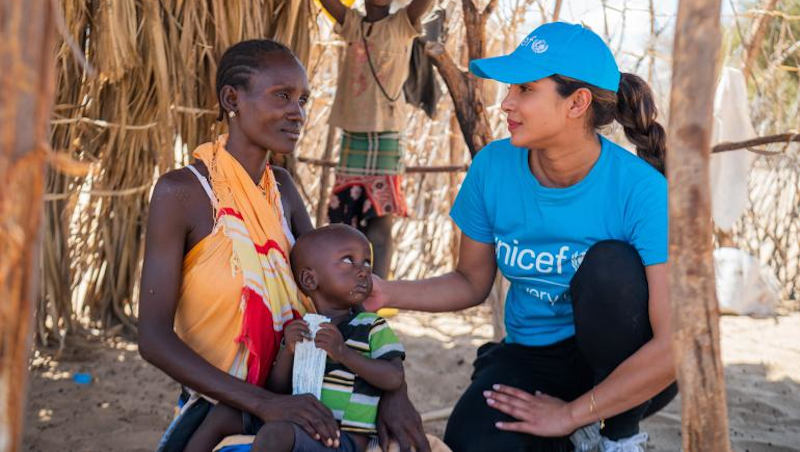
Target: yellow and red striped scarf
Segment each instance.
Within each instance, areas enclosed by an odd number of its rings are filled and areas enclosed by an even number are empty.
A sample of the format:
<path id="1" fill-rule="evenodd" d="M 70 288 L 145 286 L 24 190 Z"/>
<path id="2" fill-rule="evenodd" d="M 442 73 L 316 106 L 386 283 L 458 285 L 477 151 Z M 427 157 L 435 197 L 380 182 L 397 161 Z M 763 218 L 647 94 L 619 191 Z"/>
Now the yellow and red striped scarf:
<path id="1" fill-rule="evenodd" d="M 247 364 L 246 381 L 263 386 L 278 350 L 285 323 L 310 311 L 314 311 L 313 305 L 299 290 L 293 278 L 288 258 L 294 240 L 283 212 L 280 196 L 272 170 L 268 165 L 257 186 L 242 165 L 224 148 L 228 135 L 222 135 L 213 143 L 201 144 L 192 154 L 204 162 L 209 171 L 211 186 L 216 197 L 214 229 L 220 228 L 232 243 L 231 264 L 234 272 L 241 271 L 243 283 L 240 304 L 243 319 L 240 333 L 236 340 L 247 348 Z"/>

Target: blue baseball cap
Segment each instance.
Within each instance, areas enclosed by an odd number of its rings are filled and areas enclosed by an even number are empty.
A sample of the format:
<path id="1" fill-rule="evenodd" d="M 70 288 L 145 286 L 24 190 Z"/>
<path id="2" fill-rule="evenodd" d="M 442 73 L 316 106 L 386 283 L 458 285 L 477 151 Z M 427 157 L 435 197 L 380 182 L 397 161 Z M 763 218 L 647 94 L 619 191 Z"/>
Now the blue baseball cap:
<path id="1" fill-rule="evenodd" d="M 511 54 L 471 61 L 469 67 L 471 72 L 480 78 L 493 79 L 504 83 L 517 84 L 535 81 L 556 74 L 576 79 L 603 89 L 618 92 L 620 73 L 613 54 L 600 36 L 582 25 L 562 22 L 552 22 L 541 25 L 528 35 Z"/>

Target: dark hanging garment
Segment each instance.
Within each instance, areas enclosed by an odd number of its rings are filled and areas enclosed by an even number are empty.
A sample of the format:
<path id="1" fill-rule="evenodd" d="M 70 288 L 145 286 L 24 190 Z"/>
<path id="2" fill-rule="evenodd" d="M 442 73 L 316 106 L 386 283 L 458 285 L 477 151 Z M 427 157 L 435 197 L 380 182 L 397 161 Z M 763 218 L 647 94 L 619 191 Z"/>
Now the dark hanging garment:
<path id="1" fill-rule="evenodd" d="M 410 104 L 423 110 L 430 119 L 434 116 L 438 102 L 442 94 L 440 86 L 432 60 L 425 52 L 425 43 L 429 41 L 437 41 L 441 35 L 444 21 L 444 12 L 440 10 L 435 13 L 433 19 L 423 24 L 424 32 L 423 36 L 414 39 L 410 59 L 409 76 L 405 83 L 403 88 L 406 100 Z"/>

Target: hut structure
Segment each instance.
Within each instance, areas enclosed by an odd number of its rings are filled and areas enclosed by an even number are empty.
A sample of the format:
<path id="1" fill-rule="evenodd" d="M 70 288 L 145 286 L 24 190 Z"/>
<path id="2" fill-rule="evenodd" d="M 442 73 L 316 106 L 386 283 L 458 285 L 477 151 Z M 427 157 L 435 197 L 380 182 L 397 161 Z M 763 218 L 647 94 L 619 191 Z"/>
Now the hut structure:
<path id="1" fill-rule="evenodd" d="M 188 151 L 219 131 L 213 79 L 219 55 L 230 45 L 243 39 L 269 37 L 290 45 L 308 69 L 314 90 L 307 129 L 295 160 L 281 161 L 299 181 L 311 215 L 322 223 L 337 133 L 325 126 L 335 84 L 340 44 L 320 24 L 324 19 L 312 0 L 203 1 L 0 0 L 0 60 L 6 70 L 0 73 L 1 121 L 0 176 L 6 189 L 0 192 L 0 300 L 0 452 L 20 450 L 24 386 L 30 344 L 65 346 L 71 334 L 89 330 L 135 336 L 138 283 L 149 192 L 158 175 L 188 162 Z M 707 163 L 711 153 L 746 148 L 762 150 L 755 166 L 772 179 L 767 186 L 752 181 L 750 192 L 763 195 L 750 201 L 747 214 L 726 238 L 751 251 L 770 247 L 758 257 L 775 268 L 791 310 L 800 305 L 800 253 L 795 242 L 800 229 L 800 165 L 796 146 L 799 101 L 779 113 L 781 128 L 767 127 L 769 104 L 757 111 L 760 139 L 710 146 L 711 108 L 716 71 L 695 71 L 734 47 L 743 49 L 743 67 L 753 88 L 769 102 L 770 86 L 778 86 L 779 95 L 797 95 L 800 8 L 783 10 L 770 0 L 735 18 L 738 35 L 721 37 L 719 0 L 681 0 L 676 20 L 669 118 L 669 145 L 671 290 L 675 328 L 676 364 L 683 393 L 683 450 L 729 451 L 711 251 L 721 237 L 711 229 Z M 405 255 L 394 259 L 393 274 L 399 277 L 421 277 L 453 264 L 458 242 L 446 214 L 469 159 L 499 132 L 501 115 L 492 107 L 497 94 L 464 71 L 464 61 L 512 46 L 526 11 L 540 11 L 542 21 L 557 20 L 563 2 L 516 1 L 499 36 L 488 40 L 485 30 L 497 8 L 498 0 L 439 0 L 448 17 L 446 39 L 426 47 L 451 97 L 440 104 L 436 121 L 425 121 L 421 114 L 412 114 L 408 190 L 414 218 L 398 223 L 394 234 Z M 654 78 L 658 51 L 653 43 L 639 61 Z M 499 282 L 493 305 L 499 335 L 502 312 Z M 767 203 L 771 193 L 787 191 L 777 207 Z M 651 33 L 657 35 L 654 1 L 650 0 Z"/>

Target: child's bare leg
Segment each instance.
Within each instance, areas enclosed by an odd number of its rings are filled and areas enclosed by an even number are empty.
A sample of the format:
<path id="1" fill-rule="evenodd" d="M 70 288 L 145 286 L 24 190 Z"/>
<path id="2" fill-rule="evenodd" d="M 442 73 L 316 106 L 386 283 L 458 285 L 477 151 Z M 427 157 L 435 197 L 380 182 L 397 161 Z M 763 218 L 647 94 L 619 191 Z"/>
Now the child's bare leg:
<path id="1" fill-rule="evenodd" d="M 251 452 L 291 452 L 293 448 L 295 440 L 294 430 L 292 424 L 287 422 L 267 422 L 259 430 L 251 447 Z"/>
<path id="2" fill-rule="evenodd" d="M 183 452 L 209 452 L 226 436 L 239 434 L 243 433 L 242 412 L 233 408 L 219 403 L 212 409 L 192 436 Z"/>
<path id="3" fill-rule="evenodd" d="M 371 219 L 368 223 L 366 229 L 365 234 L 372 244 L 374 253 L 372 265 L 374 273 L 380 277 L 385 279 L 389 273 L 393 251 L 392 228 L 393 219 L 391 213 L 383 216 Z"/>
<path id="4" fill-rule="evenodd" d="M 369 445 L 370 437 L 364 434 L 348 433 L 343 432 L 343 436 L 345 435 L 349 436 L 353 443 L 356 452 L 363 452 L 367 450 L 367 446 Z"/>

